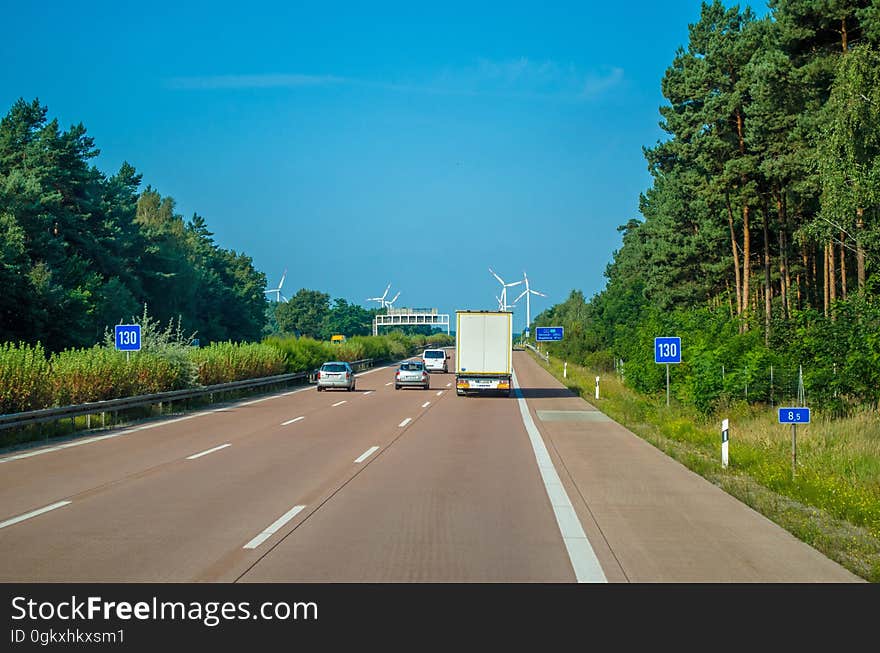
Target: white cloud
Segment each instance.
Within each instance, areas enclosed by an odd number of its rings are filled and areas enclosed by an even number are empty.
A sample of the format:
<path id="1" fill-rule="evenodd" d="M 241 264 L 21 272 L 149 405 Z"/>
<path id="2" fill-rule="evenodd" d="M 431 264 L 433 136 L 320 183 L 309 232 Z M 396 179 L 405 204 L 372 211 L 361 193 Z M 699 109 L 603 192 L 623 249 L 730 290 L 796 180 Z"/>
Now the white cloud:
<path id="1" fill-rule="evenodd" d="M 180 77 L 169 80 L 169 86 L 178 89 L 208 90 L 219 89 L 249 89 L 317 86 L 344 83 L 348 81 L 344 78 L 326 75 L 284 74 L 252 74 L 250 75 L 224 75 Z"/>
<path id="2" fill-rule="evenodd" d="M 447 69 L 430 85 L 432 89 L 455 93 L 513 96 L 529 98 L 582 100 L 598 96 L 622 82 L 624 70 L 615 66 L 607 72 L 596 71 L 582 72 L 572 64 L 565 65 L 552 61 L 535 61 L 522 57 L 517 59 L 500 61 L 480 59 L 473 66 L 456 69 Z"/>
<path id="3" fill-rule="evenodd" d="M 346 85 L 375 88 L 404 93 L 508 97 L 529 99 L 584 100 L 597 97 L 621 83 L 624 78 L 623 68 L 613 67 L 604 71 L 581 72 L 572 64 L 564 65 L 551 61 L 533 61 L 523 56 L 517 59 L 497 61 L 480 59 L 470 66 L 445 69 L 431 79 L 398 81 L 359 79 L 332 75 L 276 74 L 224 75 L 178 77 L 167 81 L 170 88 L 190 90 L 225 90 L 310 87 L 332 85 Z"/>
<path id="4" fill-rule="evenodd" d="M 584 98 L 594 97 L 616 86 L 622 82 L 624 78 L 624 70 L 618 67 L 614 67 L 605 75 L 589 75 L 584 81 L 581 94 Z"/>

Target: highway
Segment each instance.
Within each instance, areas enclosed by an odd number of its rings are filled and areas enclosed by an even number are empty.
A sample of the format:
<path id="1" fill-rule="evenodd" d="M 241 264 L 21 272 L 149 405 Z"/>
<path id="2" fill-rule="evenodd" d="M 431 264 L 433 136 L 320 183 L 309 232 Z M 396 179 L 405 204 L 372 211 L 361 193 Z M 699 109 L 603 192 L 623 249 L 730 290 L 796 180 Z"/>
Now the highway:
<path id="1" fill-rule="evenodd" d="M 432 374 L 430 390 L 393 390 L 393 366 L 359 373 L 356 392 L 316 392 L 313 386 L 85 437 L 54 446 L 0 454 L 0 582 L 22 582 L 624 582 L 848 582 L 860 579 L 626 430 L 563 387 L 524 352 L 513 353 L 519 397 L 456 397 L 453 374 Z"/>

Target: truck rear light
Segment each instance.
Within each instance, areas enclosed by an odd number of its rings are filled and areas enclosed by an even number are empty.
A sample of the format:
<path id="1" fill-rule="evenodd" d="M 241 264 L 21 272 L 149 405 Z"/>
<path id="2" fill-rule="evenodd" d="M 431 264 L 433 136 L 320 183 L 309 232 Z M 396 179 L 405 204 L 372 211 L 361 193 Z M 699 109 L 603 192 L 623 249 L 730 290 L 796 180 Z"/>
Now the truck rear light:
<path id="1" fill-rule="evenodd" d="M 321 373 L 319 370 L 317 373 L 317 378 L 319 381 L 321 377 Z"/>

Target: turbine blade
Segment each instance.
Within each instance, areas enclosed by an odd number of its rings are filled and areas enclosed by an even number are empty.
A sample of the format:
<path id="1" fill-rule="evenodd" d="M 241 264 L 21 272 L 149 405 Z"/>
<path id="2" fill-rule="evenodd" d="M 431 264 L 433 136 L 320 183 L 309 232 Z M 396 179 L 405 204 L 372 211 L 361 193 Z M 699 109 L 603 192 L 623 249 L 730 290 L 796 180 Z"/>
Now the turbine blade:
<path id="1" fill-rule="evenodd" d="M 287 273 L 287 269 L 285 268 L 278 288 L 280 289 L 283 285 Z"/>
<path id="2" fill-rule="evenodd" d="M 498 274 L 496 274 L 490 267 L 489 270 L 490 272 L 503 286 L 505 283 Z"/>
<path id="3" fill-rule="evenodd" d="M 517 302 L 529 292 L 528 290 L 524 290 L 514 301 L 514 305 Z"/>
<path id="4" fill-rule="evenodd" d="M 541 292 L 533 290 L 528 290 L 533 294 L 538 295 L 543 297 L 547 297 L 547 295 Z"/>

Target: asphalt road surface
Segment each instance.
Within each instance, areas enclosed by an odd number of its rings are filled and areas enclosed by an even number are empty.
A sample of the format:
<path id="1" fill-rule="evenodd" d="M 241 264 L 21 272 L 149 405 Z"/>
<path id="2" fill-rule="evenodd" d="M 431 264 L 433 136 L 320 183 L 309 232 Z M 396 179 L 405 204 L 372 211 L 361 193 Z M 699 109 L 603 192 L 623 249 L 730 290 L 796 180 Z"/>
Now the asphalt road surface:
<path id="1" fill-rule="evenodd" d="M 457 397 L 452 374 L 432 374 L 430 390 L 393 389 L 393 366 L 358 374 L 357 391 L 316 392 L 313 386 L 31 450 L 0 454 L 0 581 L 438 582 L 846 582 L 860 579 L 663 454 L 570 393 L 522 351 L 514 353 L 518 397 Z"/>

